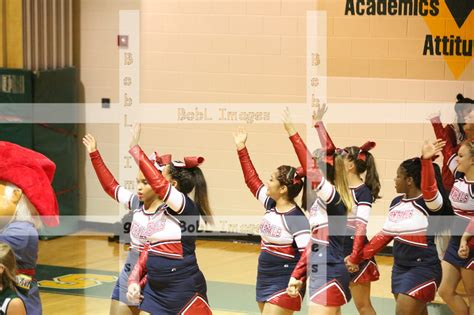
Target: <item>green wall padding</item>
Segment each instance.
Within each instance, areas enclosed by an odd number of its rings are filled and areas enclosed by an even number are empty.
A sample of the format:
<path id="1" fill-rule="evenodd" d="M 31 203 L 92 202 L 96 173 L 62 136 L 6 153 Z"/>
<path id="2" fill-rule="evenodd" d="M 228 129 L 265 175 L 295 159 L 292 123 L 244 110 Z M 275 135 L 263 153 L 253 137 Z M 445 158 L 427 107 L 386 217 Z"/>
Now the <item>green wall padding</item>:
<path id="1" fill-rule="evenodd" d="M 31 116 L 33 98 L 32 75 L 31 71 L 16 69 L 10 69 L 0 68 L 0 115 L 5 116 L 19 116 L 27 119 L 32 117 Z M 32 124 L 22 124 L 5 122 L 4 118 L 0 118 L 0 140 L 15 143 L 28 148 L 33 148 L 33 133 Z"/>

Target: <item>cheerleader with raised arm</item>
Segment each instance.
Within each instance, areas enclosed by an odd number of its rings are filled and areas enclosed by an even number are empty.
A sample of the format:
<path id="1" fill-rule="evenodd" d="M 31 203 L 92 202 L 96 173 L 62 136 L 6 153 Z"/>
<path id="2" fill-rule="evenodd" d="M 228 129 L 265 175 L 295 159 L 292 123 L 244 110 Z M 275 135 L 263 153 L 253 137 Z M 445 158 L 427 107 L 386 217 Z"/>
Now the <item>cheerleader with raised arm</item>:
<path id="1" fill-rule="evenodd" d="M 151 188 L 151 193 L 156 194 L 160 203 L 152 214 L 154 223 L 149 224 L 144 248 L 129 278 L 128 297 L 132 302 L 138 302 L 143 297 L 139 307 L 142 314 L 212 314 L 207 301 L 207 288 L 206 281 L 198 265 L 195 252 L 197 234 L 200 218 L 207 222 L 212 223 L 212 216 L 209 205 L 207 193 L 207 185 L 203 174 L 199 166 L 205 159 L 201 157 L 187 157 L 182 161 L 173 161 L 169 155 L 160 157 L 156 153 L 151 159 L 146 156 L 138 144 L 140 136 L 140 125 L 135 125 L 133 129 L 131 148 L 129 152 L 136 162 L 147 186 Z M 194 190 L 194 200 L 187 195 Z"/>
<path id="2" fill-rule="evenodd" d="M 234 136 L 237 151 L 246 183 L 252 194 L 261 202 L 265 209 L 265 213 L 260 224 L 261 248 L 258 265 L 256 292 L 256 298 L 261 314 L 284 315 L 300 310 L 305 291 L 303 287 L 291 297 L 287 294 L 286 289 L 290 276 L 309 240 L 309 226 L 308 221 L 304 213 L 294 200 L 300 192 L 304 184 L 302 170 L 286 165 L 281 165 L 273 172 L 265 186 L 259 177 L 252 163 L 246 147 L 247 133 L 241 128 Z"/>
<path id="3" fill-rule="evenodd" d="M 422 158 L 414 158 L 406 160 L 399 166 L 395 180 L 395 189 L 400 195 L 393 199 L 382 231 L 375 235 L 364 248 L 362 254 L 362 259 L 370 259 L 387 245 L 390 241 L 394 241 L 393 249 L 394 263 L 392 271 L 392 289 L 396 302 L 396 314 L 427 314 L 427 304 L 433 300 L 441 280 L 441 268 L 434 239 L 436 227 L 435 215 L 441 215 L 445 210 L 442 202 L 448 197 L 439 189 L 442 185 L 441 174 L 436 172 L 431 159 L 442 149 L 445 142 L 438 140 L 433 143 L 425 142 L 422 149 Z M 351 261 L 347 261 L 347 265 L 351 265 Z"/>
<path id="4" fill-rule="evenodd" d="M 345 171 L 343 157 L 336 152 L 330 152 L 326 147 L 316 152 L 316 164 L 298 134 L 289 131 L 298 158 L 304 169 L 311 188 L 316 194 L 316 198 L 310 209 L 311 240 L 300 259 L 288 284 L 288 293 L 292 296 L 303 287 L 308 278 L 309 284 L 310 314 L 340 314 L 341 306 L 349 302 L 351 298 L 351 293 L 349 288 L 350 276 L 344 262 L 344 240 L 346 232 L 348 209 L 352 209 L 352 198 L 349 192 L 349 188 Z M 324 177 L 320 169 L 327 169 L 327 177 Z"/>
<path id="5" fill-rule="evenodd" d="M 443 273 L 443 277 L 439 292 L 441 296 L 455 314 L 474 314 L 474 255 L 472 239 L 469 245 L 468 241 L 473 227 L 472 222 L 474 215 L 474 146 L 473 140 L 464 140 L 457 150 L 448 140 L 443 150 L 444 159 L 449 161 L 448 165 L 454 176 L 455 180 L 449 196 L 455 214 L 452 224 L 451 237 L 445 254 L 442 263 Z M 468 305 L 464 300 L 456 291 L 456 289 L 460 281 L 462 281 L 468 298 Z M 471 244 L 471 250 L 468 249 Z"/>
<path id="6" fill-rule="evenodd" d="M 124 266 L 120 274 L 112 294 L 112 300 L 110 314 L 139 314 L 141 307 L 141 288 L 146 286 L 148 277 L 144 275 L 137 280 L 137 286 L 132 286 L 132 292 L 129 292 L 129 278 L 136 265 L 141 253 L 141 262 L 146 263 L 146 257 L 150 248 L 154 248 L 160 255 L 174 259 L 178 262 L 187 260 L 193 266 L 193 259 L 189 257 L 183 259 L 183 251 L 188 257 L 190 252 L 194 253 L 194 241 L 184 242 L 184 246 L 180 244 L 180 221 L 175 219 L 169 212 L 167 204 L 163 201 L 164 197 L 155 192 L 141 170 L 137 176 L 137 192 L 132 192 L 120 186 L 106 166 L 97 148 L 97 143 L 94 137 L 88 133 L 82 140 L 89 153 L 94 169 L 103 188 L 108 195 L 134 212 L 130 230 L 131 246 Z M 184 300 L 169 295 L 162 300 L 166 304 L 161 310 L 171 310 L 178 309 L 174 314 L 178 312 L 180 307 L 185 307 L 188 302 L 192 301 L 192 296 Z M 205 293 L 206 289 L 204 278 L 200 272 L 196 272 L 196 277 L 200 279 L 201 289 L 197 290 L 202 295 L 194 297 L 195 290 L 191 289 L 193 298 L 199 303 L 193 305 L 204 304 L 207 310 Z M 162 167 L 171 162 L 169 156 L 160 157 L 155 154 L 152 158 L 155 165 Z M 142 303 L 146 311 L 154 313 L 151 309 L 145 308 L 153 301 L 144 294 L 145 298 Z M 170 274 L 172 268 L 168 268 L 163 276 L 174 277 Z M 193 204 L 193 202 L 188 202 L 188 209 Z M 170 242 L 159 242 L 164 238 Z M 163 259 L 168 263 L 172 260 Z M 150 277 L 154 284 L 154 277 Z M 183 201 L 188 200 L 187 196 Z M 178 193 L 178 197 L 182 196 Z"/>
<path id="7" fill-rule="evenodd" d="M 379 198 L 380 185 L 378 173 L 375 165 L 375 161 L 372 155 L 369 151 L 375 146 L 375 142 L 368 142 L 360 147 L 352 146 L 337 150 L 322 122 L 323 115 L 327 111 L 327 107 L 324 105 L 318 107 L 313 116 L 313 123 L 318 132 L 319 137 L 323 147 L 325 147 L 329 154 L 333 154 L 337 151 L 342 158 L 352 200 L 353 208 L 348 212 L 347 225 L 347 229 L 344 241 L 344 256 L 355 264 L 360 265 L 359 269 L 351 273 L 350 289 L 357 309 L 360 314 L 376 314 L 370 299 L 370 292 L 371 282 L 375 281 L 379 279 L 379 273 L 375 260 L 373 259 L 362 261 L 361 256 L 361 252 L 364 244 L 368 242 L 366 235 L 367 226 L 372 205 L 375 200 Z M 291 141 L 295 144 L 295 148 L 302 142 L 301 138 L 293 126 L 289 112 L 286 111 L 284 117 L 285 128 L 287 131 Z M 365 175 L 365 180 L 362 179 L 362 175 Z"/>

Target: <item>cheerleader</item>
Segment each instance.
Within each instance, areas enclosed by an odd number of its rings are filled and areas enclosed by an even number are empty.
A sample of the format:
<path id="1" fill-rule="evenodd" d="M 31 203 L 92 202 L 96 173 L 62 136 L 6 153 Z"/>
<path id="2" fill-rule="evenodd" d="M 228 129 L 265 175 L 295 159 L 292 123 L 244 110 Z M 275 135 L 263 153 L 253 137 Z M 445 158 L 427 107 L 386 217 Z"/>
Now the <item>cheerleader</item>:
<path id="1" fill-rule="evenodd" d="M 394 264 L 392 271 L 392 289 L 396 302 L 396 314 L 427 314 L 426 304 L 434 299 L 438 287 L 441 280 L 441 268 L 433 235 L 436 227 L 432 215 L 443 213 L 443 197 L 438 188 L 441 184 L 441 174 L 436 175 L 431 158 L 441 150 L 445 142 L 437 141 L 432 144 L 425 142 L 422 151 L 422 159 L 415 158 L 404 161 L 398 168 L 395 183 L 396 192 L 403 195 L 397 197 L 392 201 L 387 219 L 381 232 L 374 236 L 364 248 L 362 254 L 362 259 L 370 259 L 392 240 L 394 240 L 393 250 Z M 347 260 L 348 265 L 352 264 Z"/>
<path id="2" fill-rule="evenodd" d="M 474 314 L 474 252 L 468 250 L 468 245 L 467 243 L 472 226 L 470 223 L 474 217 L 474 167 L 472 166 L 474 157 L 474 144 L 472 140 L 465 140 L 460 146 L 456 154 L 456 150 L 449 141 L 443 150 L 444 157 L 448 162 L 448 166 L 455 176 L 455 181 L 449 197 L 455 214 L 452 227 L 451 234 L 452 235 L 442 262 L 443 273 L 443 277 L 439 292 L 441 296 L 455 314 Z M 463 280 L 464 287 L 468 297 L 469 305 L 467 305 L 462 297 L 455 292 L 460 280 Z"/>
<path id="3" fill-rule="evenodd" d="M 25 304 L 18 292 L 16 284 L 16 275 L 17 269 L 15 256 L 11 247 L 5 243 L 0 243 L 0 315 L 27 315 Z"/>
<path id="4" fill-rule="evenodd" d="M 474 108 L 474 100 L 465 97 L 461 94 L 457 94 L 457 101 L 454 107 L 456 115 L 456 122 L 453 124 L 448 124 L 443 127 L 440 118 L 440 113 L 437 113 L 430 118 L 431 123 L 436 136 L 439 139 L 443 139 L 448 142 L 449 142 L 452 147 L 457 147 L 460 143 L 466 139 L 474 139 L 474 130 L 472 130 L 473 125 L 465 121 L 466 118 Z M 443 160 L 442 169 L 443 185 L 448 192 L 451 191 L 454 181 L 453 175 L 448 166 L 448 161 Z"/>
<path id="5" fill-rule="evenodd" d="M 351 293 L 349 288 L 350 276 L 344 264 L 344 241 L 347 223 L 347 209 L 352 209 L 352 199 L 349 193 L 349 189 L 346 175 L 344 171 L 344 160 L 337 152 L 328 154 L 327 150 L 319 150 L 316 155 L 317 165 L 313 160 L 304 143 L 297 133 L 292 130 L 289 134 L 299 160 L 303 166 L 311 187 L 315 191 L 317 199 L 312 205 L 310 212 L 311 240 L 302 255 L 289 281 L 287 291 L 291 297 L 304 286 L 304 282 L 309 278 L 310 304 L 310 312 L 316 314 L 340 314 L 340 307 L 350 301 Z M 327 168 L 327 180 L 321 173 L 320 168 Z M 309 269 L 310 277 L 306 275 Z"/>
<path id="6" fill-rule="evenodd" d="M 286 165 L 279 166 L 272 174 L 266 185 L 262 183 L 251 161 L 246 147 L 247 133 L 241 129 L 234 136 L 240 162 L 246 183 L 252 194 L 262 203 L 266 210 L 260 225 L 261 245 L 261 250 L 259 258 L 256 291 L 256 298 L 261 314 L 292 314 L 300 310 L 305 290 L 301 288 L 291 297 L 287 294 L 286 289 L 290 276 L 309 240 L 309 225 L 304 213 L 296 204 L 294 200 L 303 188 L 302 171 Z"/>
<path id="7" fill-rule="evenodd" d="M 125 263 L 121 271 L 112 293 L 110 310 L 110 314 L 126 315 L 139 313 L 138 303 L 130 303 L 127 298 L 128 280 L 131 271 L 134 267 L 143 248 L 148 234 L 147 227 L 149 221 L 153 221 L 158 208 L 161 204 L 161 201 L 148 184 L 142 173 L 139 173 L 137 177 L 137 192 L 134 193 L 120 186 L 112 174 L 106 166 L 97 148 L 97 141 L 92 135 L 88 134 L 83 137 L 83 143 L 88 151 L 93 166 L 100 183 L 107 194 L 112 198 L 123 205 L 128 209 L 133 212 L 133 217 L 130 230 L 131 244 Z"/>
<path id="8" fill-rule="evenodd" d="M 148 158 L 138 144 L 140 133 L 140 125 L 136 125 L 133 129 L 133 134 L 131 148 L 129 152 L 139 167 L 142 174 L 144 183 L 151 188 L 150 194 L 156 194 L 161 203 L 153 213 L 154 221 L 148 224 L 149 231 L 145 236 L 147 242 L 140 255 L 139 261 L 135 266 L 129 279 L 128 296 L 132 302 L 138 302 L 143 294 L 143 299 L 140 304 L 140 314 L 212 314 L 207 301 L 207 288 L 206 281 L 198 265 L 195 252 L 197 232 L 199 228 L 200 217 L 207 223 L 212 223 L 212 216 L 208 202 L 207 185 L 203 174 L 198 166 L 205 160 L 201 157 L 186 157 L 183 162 L 171 161 L 171 156 Z M 194 201 L 187 195 L 194 189 Z"/>
<path id="9" fill-rule="evenodd" d="M 337 150 L 323 124 L 322 119 L 323 115 L 327 111 L 327 107 L 324 105 L 317 109 L 313 116 L 314 125 L 318 132 L 321 144 L 327 151 L 332 152 L 338 151 L 343 159 L 347 178 L 352 199 L 353 208 L 348 212 L 347 227 L 344 242 L 344 256 L 356 265 L 360 265 L 360 269 L 350 274 L 351 278 L 350 289 L 357 309 L 360 314 L 376 314 L 370 300 L 370 283 L 379 279 L 379 272 L 375 261 L 373 258 L 369 260 L 361 261 L 361 252 L 364 244 L 368 242 L 366 235 L 366 228 L 371 210 L 372 202 L 379 198 L 380 185 L 379 178 L 376 168 L 374 159 L 369 151 L 375 146 L 375 142 L 368 142 L 361 147 L 347 147 L 341 150 Z M 297 143 L 301 141 L 291 121 L 290 115 L 287 109 L 284 115 L 285 128 L 292 141 Z M 365 181 L 361 180 L 361 175 L 365 173 Z"/>
<path id="10" fill-rule="evenodd" d="M 152 187 L 142 172 L 137 173 L 137 192 L 133 193 L 120 186 L 105 165 L 97 148 L 97 143 L 94 137 L 88 133 L 82 140 L 89 153 L 94 169 L 101 184 L 106 193 L 120 203 L 124 205 L 133 212 L 133 216 L 130 231 L 131 246 L 124 265 L 112 293 L 112 302 L 110 308 L 110 314 L 126 315 L 139 313 L 139 300 L 135 296 L 140 294 L 140 290 L 133 285 L 132 300 L 128 299 L 128 283 L 131 272 L 134 268 L 142 252 L 148 253 L 147 242 L 151 241 L 160 240 L 167 231 L 171 235 L 164 235 L 165 239 L 169 236 L 174 237 L 168 245 L 158 242 L 155 247 L 163 247 L 159 253 L 165 257 L 181 258 L 183 263 L 189 263 L 191 270 L 195 261 L 194 250 L 194 237 L 188 238 L 189 242 L 184 242 L 182 246 L 179 241 L 180 227 L 180 221 L 171 215 L 172 211 L 158 194 L 154 192 Z M 194 297 L 194 306 L 202 306 L 206 301 L 205 294 L 206 288 L 204 278 L 201 273 L 196 271 L 196 281 L 201 284 L 201 296 Z M 170 162 L 170 156 L 159 157 L 155 154 L 154 159 L 156 163 L 162 166 Z M 171 261 L 164 259 L 169 265 L 163 265 L 163 268 L 170 267 L 165 270 L 163 276 L 170 278 L 170 271 L 173 267 L 169 266 Z M 171 300 L 183 306 L 192 299 L 175 301 L 169 297 L 163 301 Z M 152 302 L 148 299 L 143 301 L 145 309 Z M 148 276 L 141 279 L 141 285 L 145 286 Z M 181 198 L 180 193 L 170 188 L 173 194 Z M 186 249 L 186 254 L 193 253 L 184 258 L 182 254 L 183 248 Z M 186 209 L 190 209 L 190 205 L 194 205 L 193 201 L 189 201 Z M 170 306 L 169 311 L 177 308 Z M 181 201 L 188 201 L 187 197 Z M 146 262 L 146 258 L 141 260 Z M 208 209 L 205 205 L 203 208 Z"/>

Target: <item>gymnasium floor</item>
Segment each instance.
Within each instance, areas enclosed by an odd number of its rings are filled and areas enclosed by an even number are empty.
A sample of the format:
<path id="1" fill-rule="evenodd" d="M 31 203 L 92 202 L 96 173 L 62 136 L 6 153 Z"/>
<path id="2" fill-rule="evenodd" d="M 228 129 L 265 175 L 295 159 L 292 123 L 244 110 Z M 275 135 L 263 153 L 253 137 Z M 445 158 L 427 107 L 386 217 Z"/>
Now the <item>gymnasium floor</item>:
<path id="1" fill-rule="evenodd" d="M 108 243 L 107 236 L 88 232 L 82 232 L 74 235 L 40 242 L 37 278 L 40 282 L 44 314 L 109 314 L 110 294 L 127 253 L 124 246 L 116 243 Z M 221 315 L 250 314 L 259 314 L 255 301 L 255 283 L 259 246 L 255 244 L 247 244 L 219 241 L 198 241 L 197 246 L 198 262 L 208 282 L 208 295 L 214 314 Z M 390 293 L 390 272 L 393 259 L 389 257 L 377 257 L 381 279 L 372 285 L 372 300 L 378 314 L 394 314 L 394 301 Z M 429 306 L 429 314 L 450 314 L 442 303 Z M 357 314 L 354 304 L 351 302 L 343 308 L 342 314 Z M 299 314 L 307 313 L 305 307 Z"/>

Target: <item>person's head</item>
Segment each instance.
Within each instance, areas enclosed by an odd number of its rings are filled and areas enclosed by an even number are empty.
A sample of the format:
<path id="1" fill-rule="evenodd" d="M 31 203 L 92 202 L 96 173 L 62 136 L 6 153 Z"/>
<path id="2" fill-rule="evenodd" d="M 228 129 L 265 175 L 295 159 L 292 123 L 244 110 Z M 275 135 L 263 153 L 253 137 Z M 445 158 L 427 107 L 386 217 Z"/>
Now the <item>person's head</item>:
<path id="1" fill-rule="evenodd" d="M 352 146 L 344 148 L 343 153 L 344 158 L 345 170 L 350 173 L 360 176 L 366 172 L 364 184 L 370 189 L 372 195 L 373 201 L 380 198 L 379 194 L 381 187 L 378 173 L 373 155 L 366 149 L 363 147 Z"/>
<path id="2" fill-rule="evenodd" d="M 461 132 L 464 137 L 465 135 L 464 128 L 465 122 L 465 118 L 473 109 L 474 111 L 474 100 L 473 100 L 469 98 L 465 98 L 462 94 L 458 94 L 457 97 L 457 101 L 454 108 L 455 109 L 456 117 L 456 123 L 458 124 L 460 132 Z"/>
<path id="3" fill-rule="evenodd" d="M 14 185 L 0 180 L 0 227 L 12 221 L 25 221 L 33 223 L 36 228 L 40 228 L 42 224 L 35 207 L 34 206 L 23 193 L 21 189 Z"/>
<path id="4" fill-rule="evenodd" d="M 314 152 L 313 157 L 318 167 L 322 172 L 327 180 L 332 184 L 333 184 L 340 196 L 347 210 L 351 210 L 353 206 L 353 200 L 350 191 L 346 173 L 344 159 L 343 154 L 340 154 L 342 151 L 337 149 L 335 152 L 325 152 L 319 149 Z"/>
<path id="5" fill-rule="evenodd" d="M 159 196 L 155 193 L 145 177 L 141 171 L 139 171 L 137 175 L 136 181 L 137 183 L 137 193 L 139 200 L 145 204 L 145 206 L 147 206 L 153 203 L 154 201 L 159 199 Z"/>
<path id="6" fill-rule="evenodd" d="M 420 158 L 413 158 L 404 161 L 398 168 L 395 180 L 395 187 L 397 193 L 402 193 L 406 194 L 415 189 L 421 189 L 421 162 Z"/>
<path id="7" fill-rule="evenodd" d="M 209 203 L 206 180 L 202 171 L 198 166 L 187 167 L 185 163 L 178 162 L 174 162 L 166 165 L 163 170 L 162 174 L 175 188 L 184 194 L 190 194 L 194 189 L 194 201 L 203 218 L 206 223 L 212 223 L 212 212 Z M 184 166 L 180 167 L 182 163 Z"/>
<path id="8" fill-rule="evenodd" d="M 11 184 L 1 181 L 0 182 L 0 215 L 2 218 L 5 217 L 11 218 L 15 214 L 17 206 L 22 196 L 22 192 L 21 189 L 13 188 Z"/>
<path id="9" fill-rule="evenodd" d="M 472 140 L 465 140 L 461 145 L 458 151 L 457 161 L 458 165 L 457 169 L 459 172 L 466 173 L 470 170 L 471 167 L 474 163 L 474 144 Z"/>
<path id="10" fill-rule="evenodd" d="M 1 283 L 3 288 L 9 288 L 15 291 L 16 275 L 16 260 L 13 251 L 9 245 L 5 243 L 0 242 L 0 275 Z"/>
<path id="11" fill-rule="evenodd" d="M 302 181 L 301 171 L 293 167 L 286 165 L 281 165 L 271 174 L 270 179 L 266 182 L 267 190 L 267 196 L 275 200 L 283 199 L 289 201 L 290 203 L 294 203 L 294 200 L 298 195 L 302 189 L 303 185 L 303 179 Z"/>

